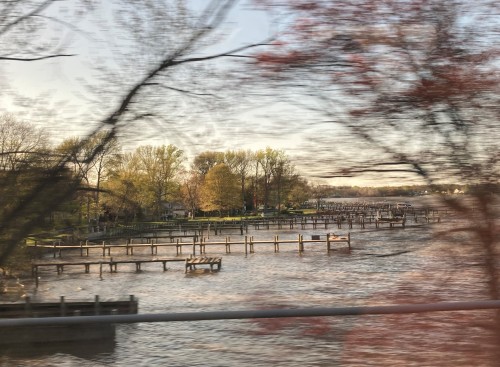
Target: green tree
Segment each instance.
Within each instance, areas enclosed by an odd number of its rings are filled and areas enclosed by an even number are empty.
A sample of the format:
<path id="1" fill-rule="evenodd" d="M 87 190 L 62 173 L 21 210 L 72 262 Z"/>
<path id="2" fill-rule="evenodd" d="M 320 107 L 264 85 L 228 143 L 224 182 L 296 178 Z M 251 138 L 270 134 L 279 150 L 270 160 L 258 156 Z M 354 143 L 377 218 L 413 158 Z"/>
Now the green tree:
<path id="1" fill-rule="evenodd" d="M 103 190 L 103 204 L 107 209 L 109 213 L 114 215 L 116 220 L 121 217 L 127 221 L 134 220 L 140 217 L 143 207 L 145 207 L 147 202 L 144 187 L 146 180 L 144 173 L 141 172 L 136 158 L 133 153 L 126 153 L 116 157 L 118 158 L 102 186 Z"/>
<path id="2" fill-rule="evenodd" d="M 229 212 L 230 210 L 240 208 L 240 190 L 238 182 L 238 177 L 230 171 L 229 167 L 226 164 L 222 163 L 215 166 L 207 172 L 201 192 L 201 208 L 206 211 L 217 211 L 221 217 L 223 211 Z"/>

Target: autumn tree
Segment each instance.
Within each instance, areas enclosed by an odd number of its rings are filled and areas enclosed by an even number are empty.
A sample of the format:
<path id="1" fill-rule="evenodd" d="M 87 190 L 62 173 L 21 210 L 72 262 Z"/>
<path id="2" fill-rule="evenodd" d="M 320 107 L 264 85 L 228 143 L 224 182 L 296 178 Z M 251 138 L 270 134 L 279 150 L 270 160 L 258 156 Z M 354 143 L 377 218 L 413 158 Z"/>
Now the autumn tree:
<path id="1" fill-rule="evenodd" d="M 116 221 L 120 218 L 126 221 L 132 221 L 137 219 L 141 219 L 142 211 L 147 202 L 146 191 L 143 186 L 146 180 L 145 174 L 141 170 L 136 156 L 132 152 L 120 154 L 117 160 L 110 171 L 107 178 L 103 183 L 103 205 Z"/>
<path id="2" fill-rule="evenodd" d="M 201 208 L 206 211 L 217 211 L 221 217 L 223 212 L 240 208 L 240 203 L 238 177 L 230 171 L 229 167 L 225 163 L 218 164 L 208 171 L 204 181 L 201 193 Z"/>
<path id="3" fill-rule="evenodd" d="M 139 172 L 143 175 L 144 179 L 143 185 L 141 189 L 148 193 L 147 205 L 153 208 L 153 214 L 158 220 L 162 212 L 164 203 L 170 201 L 178 196 L 180 182 L 178 177 L 182 168 L 183 156 L 183 151 L 173 145 L 155 147 L 147 145 L 138 147 L 134 153 L 134 157 L 138 165 Z"/>
<path id="4" fill-rule="evenodd" d="M 498 230 L 498 219 L 494 208 L 498 203 L 498 191 L 500 146 L 498 138 L 500 131 L 497 121 L 499 116 L 499 61 L 498 4 L 490 1 L 467 2 L 462 0 L 442 1 L 428 0 L 392 1 L 342 1 L 328 2 L 296 1 L 285 4 L 270 0 L 267 4 L 280 5 L 291 12 L 289 26 L 270 50 L 254 55 L 258 72 L 272 78 L 275 89 L 283 86 L 282 95 L 289 91 L 289 96 L 323 120 L 322 126 L 325 136 L 330 136 L 330 147 L 341 146 L 345 154 L 339 159 L 338 150 L 333 157 L 330 150 L 318 150 L 313 153 L 318 161 L 331 162 L 331 168 L 323 168 L 323 176 L 328 178 L 362 176 L 386 182 L 416 179 L 430 186 L 443 183 L 460 183 L 471 187 L 468 200 L 447 196 L 442 197 L 443 203 L 468 220 L 463 228 L 455 228 L 454 233 L 462 231 L 473 237 L 463 245 L 472 245 L 483 266 L 489 298 L 500 298 L 500 282 Z M 498 336 L 500 341 L 500 312 L 497 317 Z M 339 140 L 335 141 L 336 131 L 341 132 Z"/>

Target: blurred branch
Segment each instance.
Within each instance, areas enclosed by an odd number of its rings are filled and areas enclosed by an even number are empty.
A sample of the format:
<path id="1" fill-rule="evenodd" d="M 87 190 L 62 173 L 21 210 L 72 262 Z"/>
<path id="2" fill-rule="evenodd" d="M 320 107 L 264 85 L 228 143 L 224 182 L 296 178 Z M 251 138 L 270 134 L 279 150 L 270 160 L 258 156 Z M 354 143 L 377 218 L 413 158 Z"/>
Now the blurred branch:
<path id="1" fill-rule="evenodd" d="M 0 56 L 0 61 L 36 61 L 60 57 L 67 57 L 76 56 L 76 54 L 56 54 L 54 55 L 42 56 L 38 57 L 26 58 L 14 57 L 10 57 Z"/>
<path id="2" fill-rule="evenodd" d="M 37 7 L 31 11 L 14 19 L 12 22 L 7 23 L 4 27 L 0 29 L 0 35 L 5 33 L 15 26 L 29 18 L 34 16 L 38 14 L 44 10 L 48 7 L 54 2 L 59 0 L 47 0 L 43 2 Z"/>

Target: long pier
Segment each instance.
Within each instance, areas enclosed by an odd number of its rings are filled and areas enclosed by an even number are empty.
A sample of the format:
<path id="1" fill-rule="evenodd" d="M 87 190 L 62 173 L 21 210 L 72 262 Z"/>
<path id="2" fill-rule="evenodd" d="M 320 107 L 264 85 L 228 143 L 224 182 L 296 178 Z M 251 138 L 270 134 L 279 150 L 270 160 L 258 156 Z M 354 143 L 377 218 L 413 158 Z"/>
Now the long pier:
<path id="1" fill-rule="evenodd" d="M 114 260 L 113 258 L 101 260 L 83 261 L 33 261 L 31 265 L 32 269 L 32 275 L 35 279 L 35 286 L 38 287 L 39 277 L 39 268 L 44 267 L 55 267 L 57 274 L 61 274 L 64 270 L 65 267 L 74 266 L 83 266 L 85 273 L 90 273 L 90 265 L 98 265 L 100 277 L 102 278 L 103 270 L 103 266 L 105 265 L 109 266 L 109 273 L 116 273 L 118 269 L 118 264 L 135 264 L 136 272 L 141 272 L 142 265 L 146 263 L 162 263 L 163 267 L 163 271 L 167 271 L 167 262 L 183 262 L 185 265 L 185 273 L 189 270 L 195 270 L 196 266 L 207 265 L 210 267 L 210 271 L 214 271 L 214 266 L 217 266 L 217 270 L 220 270 L 222 265 L 222 257 L 192 257 L 186 258 L 181 258 L 177 257 L 173 258 L 132 259 L 126 259 Z"/>
<path id="2" fill-rule="evenodd" d="M 358 224 L 362 227 L 369 224 L 375 224 L 378 213 L 392 213 L 396 215 L 404 215 L 416 222 L 435 222 L 440 220 L 440 215 L 448 211 L 429 208 L 402 207 L 392 204 L 384 203 L 360 204 L 350 205 L 335 203 L 328 206 L 320 212 L 313 215 L 291 214 L 265 218 L 244 218 L 240 220 L 206 221 L 190 221 L 151 223 L 144 223 L 117 228 L 109 228 L 104 226 L 102 232 L 109 238 L 144 237 L 144 233 L 149 233 L 149 237 L 154 238 L 158 232 L 167 233 L 169 237 L 194 236 L 207 237 L 211 234 L 220 235 L 229 231 L 237 232 L 241 235 L 247 234 L 249 227 L 256 230 L 263 229 L 299 228 L 304 229 L 328 228 L 336 226 L 348 225 L 351 229 L 353 224 Z"/>
<path id="3" fill-rule="evenodd" d="M 38 249 L 45 249 L 52 252 L 53 259 L 62 257 L 62 251 L 67 250 L 78 251 L 81 257 L 89 257 L 90 251 L 99 252 L 103 257 L 112 255 L 112 249 L 116 255 L 116 249 L 125 250 L 125 255 L 134 255 L 134 250 L 141 249 L 148 249 L 151 255 L 158 255 L 158 248 L 175 248 L 177 257 L 182 254 L 183 247 L 188 247 L 192 256 L 199 254 L 206 254 L 207 247 L 218 246 L 224 246 L 226 254 L 231 253 L 231 248 L 235 246 L 243 247 L 245 254 L 251 253 L 255 253 L 255 245 L 272 245 L 275 253 L 279 252 L 280 245 L 287 244 L 297 246 L 299 252 L 304 252 L 304 244 L 325 244 L 327 253 L 334 250 L 333 244 L 346 243 L 349 249 L 351 248 L 351 240 L 350 233 L 344 236 L 337 236 L 333 234 L 319 235 L 312 235 L 310 239 L 305 239 L 303 235 L 299 234 L 297 239 L 281 239 L 276 234 L 272 239 L 266 240 L 255 240 L 253 236 L 246 236 L 242 239 L 233 241 L 228 236 L 222 241 L 209 241 L 203 238 L 195 239 L 190 243 L 178 241 L 174 243 L 132 243 L 128 241 L 124 244 L 109 244 L 104 241 L 100 244 L 80 243 L 80 245 L 61 245 L 57 244 L 49 245 L 33 245 L 32 247 Z M 85 267 L 87 273 L 91 264 L 109 264 L 109 262 L 95 261 L 83 261 L 79 263 Z M 163 259 L 157 259 L 153 262 L 162 262 L 165 269 L 167 261 L 179 261 L 179 258 L 167 258 Z M 140 269 L 140 262 L 135 265 Z M 119 262 L 115 261 L 115 267 Z M 135 260 L 131 260 L 128 262 L 135 262 Z"/>

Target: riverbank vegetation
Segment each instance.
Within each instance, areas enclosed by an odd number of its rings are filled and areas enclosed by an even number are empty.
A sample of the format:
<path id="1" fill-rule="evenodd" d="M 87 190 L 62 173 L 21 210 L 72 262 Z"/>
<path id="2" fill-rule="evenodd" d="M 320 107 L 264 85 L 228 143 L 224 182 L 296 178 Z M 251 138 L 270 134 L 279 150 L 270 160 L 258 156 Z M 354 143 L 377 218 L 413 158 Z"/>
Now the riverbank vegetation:
<path id="1" fill-rule="evenodd" d="M 60 157 L 69 157 L 66 169 L 51 181 L 52 190 L 60 191 L 59 185 L 65 186 L 69 183 L 76 186 L 75 193 L 59 202 L 56 210 L 50 210 L 40 223 L 40 229 L 61 228 L 86 225 L 94 225 L 100 222 L 126 222 L 146 220 L 163 220 L 181 217 L 247 215 L 258 214 L 265 210 L 304 209 L 311 205 L 311 200 L 318 202 L 327 198 L 403 196 L 414 196 L 435 193 L 467 193 L 468 188 L 460 185 L 358 187 L 354 186 L 330 186 L 310 182 L 296 171 L 292 159 L 283 151 L 270 148 L 254 151 L 247 150 L 205 151 L 188 160 L 182 149 L 173 145 L 153 146 L 149 145 L 139 146 L 131 152 L 124 152 L 116 140 L 103 145 L 103 140 L 107 138 L 105 133 L 85 141 L 75 138 L 70 138 L 55 146 L 51 145 L 45 133 L 27 122 L 18 121 L 13 115 L 2 115 L 0 125 L 2 134 L 0 164 L 3 179 L 1 200 L 5 212 L 22 199 L 26 192 L 43 177 L 49 174 L 49 169 Z M 101 145 L 106 146 L 94 155 L 89 155 Z M 40 201 L 32 205 L 44 205 Z"/>

